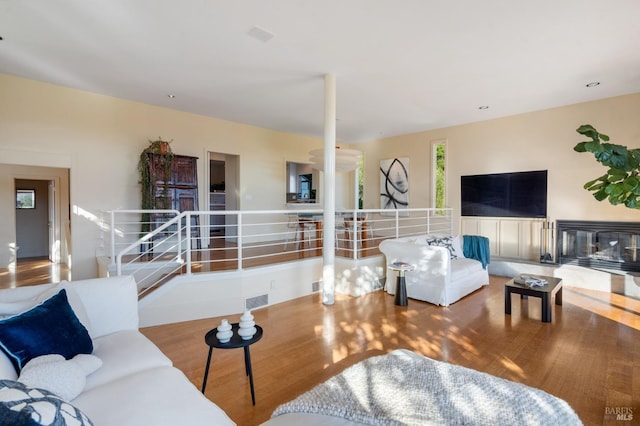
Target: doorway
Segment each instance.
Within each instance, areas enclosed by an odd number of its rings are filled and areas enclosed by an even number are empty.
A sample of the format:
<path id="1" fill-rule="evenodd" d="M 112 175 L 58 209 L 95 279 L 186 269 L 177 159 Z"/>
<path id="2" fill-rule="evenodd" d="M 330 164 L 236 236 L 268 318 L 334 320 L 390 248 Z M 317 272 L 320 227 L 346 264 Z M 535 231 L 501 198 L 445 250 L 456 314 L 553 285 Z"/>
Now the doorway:
<path id="1" fill-rule="evenodd" d="M 239 156 L 235 155 L 213 152 L 209 152 L 208 155 L 208 203 L 208 210 L 213 211 L 239 210 L 238 192 L 239 184 Z M 232 216 L 211 215 L 209 222 L 209 236 L 212 238 L 224 236 L 226 240 L 235 241 L 237 236 L 237 230 L 235 226 L 238 220 Z"/>
<path id="2" fill-rule="evenodd" d="M 53 207 L 55 203 L 55 182 L 51 180 L 21 179 L 15 179 L 16 201 L 15 228 L 16 234 L 16 259 L 48 258 L 52 262 L 58 262 L 58 255 L 55 250 L 54 237 L 55 211 Z"/>

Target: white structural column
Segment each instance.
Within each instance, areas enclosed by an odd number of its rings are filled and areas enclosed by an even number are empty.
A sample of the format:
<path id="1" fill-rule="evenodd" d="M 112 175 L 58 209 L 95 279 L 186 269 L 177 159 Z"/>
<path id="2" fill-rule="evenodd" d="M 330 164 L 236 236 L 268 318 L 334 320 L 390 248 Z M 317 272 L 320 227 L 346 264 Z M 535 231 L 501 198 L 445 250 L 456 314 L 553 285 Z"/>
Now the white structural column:
<path id="1" fill-rule="evenodd" d="M 335 279 L 335 183 L 336 174 L 335 169 L 336 133 L 336 79 L 334 74 L 326 74 L 325 78 L 324 157 L 324 200 L 323 223 L 323 279 L 322 283 L 323 299 L 323 305 L 334 305 Z"/>

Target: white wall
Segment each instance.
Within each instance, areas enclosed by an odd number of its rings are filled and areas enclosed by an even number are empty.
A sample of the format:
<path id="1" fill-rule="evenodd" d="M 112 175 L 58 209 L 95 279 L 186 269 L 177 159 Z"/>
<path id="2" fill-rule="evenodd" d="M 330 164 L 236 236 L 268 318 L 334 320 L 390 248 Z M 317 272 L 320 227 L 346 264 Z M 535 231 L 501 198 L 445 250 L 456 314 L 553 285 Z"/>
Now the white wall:
<path id="1" fill-rule="evenodd" d="M 431 141 L 447 140 L 447 206 L 454 208 L 454 224 L 459 225 L 460 199 L 460 176 L 464 175 L 548 169 L 548 215 L 551 220 L 564 219 L 640 221 L 640 211 L 597 201 L 582 186 L 586 182 L 605 173 L 605 168 L 596 162 L 592 155 L 573 151 L 575 144 L 585 139 L 575 131 L 581 124 L 592 124 L 602 133 L 609 135 L 612 143 L 625 145 L 631 148 L 640 148 L 640 93 L 624 96 L 452 127 L 362 143 L 352 146 L 365 152 L 365 208 L 379 208 L 379 164 L 381 160 L 406 156 L 410 158 L 410 207 L 430 207 L 431 165 Z"/>
<path id="2" fill-rule="evenodd" d="M 322 147 L 322 140 L 275 131 L 80 91 L 0 74 L 0 167 L 5 175 L 0 182 L 0 205 L 6 214 L 0 224 L 0 267 L 6 267 L 11 259 L 9 244 L 15 242 L 15 219 L 11 210 L 14 206 L 12 189 L 8 185 L 12 177 L 8 171 L 11 165 L 47 166 L 68 168 L 70 172 L 70 189 L 73 279 L 94 277 L 97 273 L 95 254 L 99 236 L 99 218 L 102 210 L 139 208 L 139 188 L 136 167 L 139 154 L 147 145 L 149 139 L 173 139 L 172 148 L 175 153 L 200 157 L 198 165 L 201 205 L 206 205 L 207 193 L 204 163 L 207 151 L 238 155 L 240 160 L 238 196 L 240 200 L 239 208 L 245 210 L 285 208 L 285 160 L 308 162 L 310 150 Z M 340 195 L 340 200 L 350 200 L 349 195 Z"/>

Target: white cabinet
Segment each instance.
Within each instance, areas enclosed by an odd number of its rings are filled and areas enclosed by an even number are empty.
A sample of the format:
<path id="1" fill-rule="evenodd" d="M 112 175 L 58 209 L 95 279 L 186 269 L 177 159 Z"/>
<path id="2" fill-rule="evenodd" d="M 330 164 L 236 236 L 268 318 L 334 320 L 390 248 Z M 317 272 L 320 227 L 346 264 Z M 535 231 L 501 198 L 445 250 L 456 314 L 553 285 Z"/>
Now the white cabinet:
<path id="1" fill-rule="evenodd" d="M 479 235 L 487 237 L 490 242 L 491 255 L 495 256 L 535 261 L 540 261 L 540 242 L 541 234 L 545 219 L 507 218 L 490 217 L 461 217 L 461 233 L 468 235 Z"/>

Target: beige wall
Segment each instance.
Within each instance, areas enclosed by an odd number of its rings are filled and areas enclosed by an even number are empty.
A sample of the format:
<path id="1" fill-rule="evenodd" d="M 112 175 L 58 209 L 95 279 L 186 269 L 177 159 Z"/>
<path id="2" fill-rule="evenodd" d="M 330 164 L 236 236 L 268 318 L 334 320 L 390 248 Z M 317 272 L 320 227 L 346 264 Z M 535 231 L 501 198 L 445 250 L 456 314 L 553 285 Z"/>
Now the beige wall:
<path id="1" fill-rule="evenodd" d="M 173 139 L 172 148 L 175 153 L 199 157 L 200 201 L 207 200 L 204 160 L 208 151 L 238 155 L 240 159 L 240 209 L 285 209 L 285 160 L 304 162 L 309 160 L 308 151 L 323 146 L 321 140 L 241 124 L 70 89 L 0 74 L 0 164 L 2 179 L 0 183 L 0 204 L 4 213 L 0 226 L 0 267 L 6 267 L 11 260 L 9 245 L 15 241 L 12 188 L 8 186 L 12 178 L 12 166 L 19 165 L 60 167 L 69 169 L 70 189 L 73 278 L 78 279 L 96 276 L 95 254 L 100 235 L 97 222 L 102 210 L 139 208 L 139 188 L 136 167 L 139 154 L 148 144 L 148 140 L 158 138 Z M 337 207 L 351 208 L 351 195 L 340 195 Z"/>
<path id="2" fill-rule="evenodd" d="M 447 205 L 453 208 L 455 217 L 459 219 L 460 203 L 460 175 L 548 169 L 548 215 L 551 220 L 566 219 L 639 221 L 640 211 L 596 201 L 583 187 L 584 183 L 603 174 L 606 170 L 589 154 L 578 154 L 572 148 L 584 138 L 575 131 L 581 124 L 592 124 L 602 133 L 609 134 L 612 143 L 626 145 L 631 148 L 640 148 L 640 94 L 624 96 L 447 128 L 373 141 L 354 145 L 365 152 L 365 208 L 380 208 L 378 173 L 380 160 L 405 156 L 410 157 L 410 207 L 430 207 L 430 187 L 431 141 L 447 140 Z"/>
<path id="3" fill-rule="evenodd" d="M 0 267 L 6 267 L 11 258 L 9 244 L 15 241 L 12 182 L 15 165 L 39 166 L 69 169 L 73 270 L 74 279 L 96 276 L 95 253 L 99 238 L 98 219 L 102 210 L 139 208 L 139 201 L 136 165 L 138 156 L 149 140 L 159 137 L 173 139 L 173 152 L 199 157 L 200 200 L 206 200 L 204 160 L 208 151 L 238 155 L 240 159 L 240 209 L 284 209 L 285 160 L 307 162 L 309 150 L 322 146 L 322 141 L 314 139 L 60 87 L 0 74 L 0 199 L 4 221 L 0 221 Z M 580 124 L 589 123 L 610 136 L 613 143 L 640 147 L 640 93 L 609 99 L 352 145 L 365 153 L 365 208 L 379 208 L 379 160 L 397 157 L 410 157 L 410 207 L 429 207 L 430 183 L 431 141 L 447 140 L 447 199 L 457 217 L 460 206 L 459 179 L 460 175 L 543 169 L 549 169 L 549 219 L 638 220 L 640 212 L 595 201 L 582 187 L 583 183 L 602 174 L 605 170 L 586 154 L 575 153 L 572 148 L 582 138 L 574 131 Z M 337 181 L 338 192 L 336 208 L 353 208 L 353 192 L 347 188 L 352 184 L 352 176 L 340 176 Z"/>

